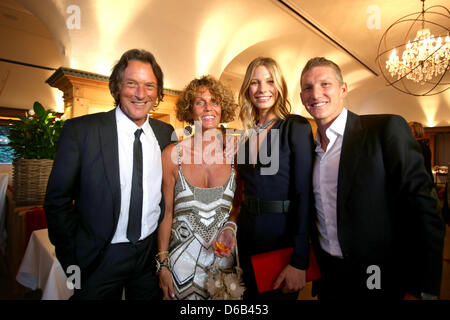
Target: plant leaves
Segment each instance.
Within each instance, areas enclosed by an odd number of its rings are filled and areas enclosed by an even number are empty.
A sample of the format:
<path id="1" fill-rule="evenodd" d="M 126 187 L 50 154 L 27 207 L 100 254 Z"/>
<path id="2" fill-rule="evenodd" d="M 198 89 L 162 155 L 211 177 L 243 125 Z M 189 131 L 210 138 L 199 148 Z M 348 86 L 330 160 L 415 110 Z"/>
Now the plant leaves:
<path id="1" fill-rule="evenodd" d="M 39 119 L 45 119 L 45 110 L 43 106 L 37 101 L 35 103 L 34 101 L 33 109 L 35 113 Z"/>
<path id="2" fill-rule="evenodd" d="M 33 108 L 36 116 L 25 117 L 21 116 L 19 121 L 15 121 L 10 128 L 10 132 L 8 137 L 10 141 L 9 145 L 14 152 L 14 158 L 35 159 L 54 159 L 56 152 L 56 148 L 59 138 L 60 133 L 64 124 L 63 120 L 56 121 L 56 114 L 49 110 L 45 110 L 43 106 L 38 102 L 35 102 Z"/>

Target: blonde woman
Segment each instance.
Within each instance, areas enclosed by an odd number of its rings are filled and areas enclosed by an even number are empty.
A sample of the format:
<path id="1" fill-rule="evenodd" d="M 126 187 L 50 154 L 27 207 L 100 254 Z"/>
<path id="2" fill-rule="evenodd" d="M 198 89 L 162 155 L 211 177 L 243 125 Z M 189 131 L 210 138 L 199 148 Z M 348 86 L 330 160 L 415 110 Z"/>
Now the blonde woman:
<path id="1" fill-rule="evenodd" d="M 162 154 L 163 172 L 163 189 L 165 205 L 165 215 L 159 229 L 158 238 L 157 270 L 164 299 L 191 299 L 196 300 L 209 298 L 206 285 L 208 267 L 215 264 L 216 258 L 220 268 L 230 268 L 234 261 L 232 254 L 218 260 L 214 253 L 214 246 L 217 235 L 227 222 L 231 205 L 236 187 L 234 161 L 226 156 L 222 133 L 218 128 L 220 123 L 232 121 L 237 107 L 232 92 L 217 80 L 208 75 L 191 81 L 181 94 L 176 106 L 177 119 L 195 125 L 194 135 L 165 148 Z"/>
<path id="2" fill-rule="evenodd" d="M 229 220 L 238 224 L 237 236 L 240 258 L 244 272 L 244 278 L 247 289 L 244 298 L 253 299 L 296 299 L 299 291 L 305 286 L 305 270 L 308 265 L 308 257 L 309 253 L 307 235 L 308 214 L 310 209 L 311 177 L 313 158 L 313 140 L 311 127 L 306 119 L 298 115 L 291 115 L 286 83 L 275 60 L 265 57 L 259 57 L 251 62 L 247 69 L 239 94 L 240 118 L 246 131 L 247 139 L 238 152 L 238 177 L 243 186 L 244 194 L 241 208 L 233 208 Z M 273 284 L 273 290 L 258 295 L 251 260 L 251 255 L 294 246 L 294 250 L 289 263 L 280 273 Z"/>
<path id="3" fill-rule="evenodd" d="M 424 158 L 424 162 L 425 166 L 427 172 L 433 180 L 433 176 L 431 166 L 431 160 L 432 156 L 430 147 L 429 142 L 429 140 L 424 138 L 425 132 L 424 134 L 424 129 L 422 124 L 418 122 L 414 122 L 412 121 L 408 123 L 411 129 L 413 135 L 417 142 L 419 143 L 422 154 Z"/>

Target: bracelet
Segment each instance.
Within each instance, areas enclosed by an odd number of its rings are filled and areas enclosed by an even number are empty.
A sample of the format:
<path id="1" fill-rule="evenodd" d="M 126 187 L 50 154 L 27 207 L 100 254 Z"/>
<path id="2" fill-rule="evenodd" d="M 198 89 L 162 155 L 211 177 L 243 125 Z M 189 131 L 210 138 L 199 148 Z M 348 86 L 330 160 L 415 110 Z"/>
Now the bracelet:
<path id="1" fill-rule="evenodd" d="M 234 236 L 236 237 L 236 233 L 234 229 L 235 228 L 233 228 L 229 226 L 226 226 L 222 228 L 221 231 L 222 232 L 225 230 L 231 230 Z"/>
<path id="2" fill-rule="evenodd" d="M 169 254 L 169 251 L 161 251 L 157 253 L 156 256 L 156 257 L 160 257 L 158 256 L 165 254 Z"/>
<path id="3" fill-rule="evenodd" d="M 236 223 L 232 221 L 229 221 L 225 222 L 223 226 L 227 226 L 225 225 L 229 224 L 233 225 L 235 229 L 234 230 L 236 233 L 238 228 L 238 227 Z"/>
<path id="4" fill-rule="evenodd" d="M 156 260 L 156 274 L 160 274 L 159 273 L 163 267 L 165 267 L 169 269 L 171 272 L 170 263 L 169 257 L 167 257 L 162 261 L 161 262 L 158 258 L 154 259 Z"/>

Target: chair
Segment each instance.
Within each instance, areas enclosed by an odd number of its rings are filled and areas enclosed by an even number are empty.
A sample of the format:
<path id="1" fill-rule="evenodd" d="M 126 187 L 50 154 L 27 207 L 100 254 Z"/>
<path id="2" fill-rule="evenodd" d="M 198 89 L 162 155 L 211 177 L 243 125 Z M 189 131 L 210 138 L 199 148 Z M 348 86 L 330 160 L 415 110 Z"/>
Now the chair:
<path id="1" fill-rule="evenodd" d="M 44 210 L 42 207 L 35 207 L 35 208 L 25 213 L 25 243 L 27 244 L 33 231 L 41 229 L 46 229 L 47 227 L 47 223 Z"/>

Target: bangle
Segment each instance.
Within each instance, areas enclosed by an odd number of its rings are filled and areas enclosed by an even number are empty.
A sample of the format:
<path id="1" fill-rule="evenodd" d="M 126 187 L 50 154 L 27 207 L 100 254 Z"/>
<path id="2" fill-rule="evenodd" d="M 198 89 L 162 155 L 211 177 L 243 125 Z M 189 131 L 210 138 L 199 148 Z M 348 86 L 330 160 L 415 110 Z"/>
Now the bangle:
<path id="1" fill-rule="evenodd" d="M 169 254 L 169 251 L 161 251 L 157 253 L 156 256 L 156 257 L 160 257 L 158 256 L 165 254 Z"/>
<path id="2" fill-rule="evenodd" d="M 226 230 L 231 230 L 234 236 L 235 237 L 236 237 L 236 233 L 234 229 L 235 228 L 233 228 L 229 226 L 226 226 L 222 228 L 221 231 L 222 232 Z"/>
<path id="3" fill-rule="evenodd" d="M 229 224 L 234 226 L 234 232 L 238 232 L 237 231 L 238 228 L 236 223 L 232 221 L 228 221 L 226 222 L 225 222 L 223 226 L 227 226 L 225 225 Z"/>

